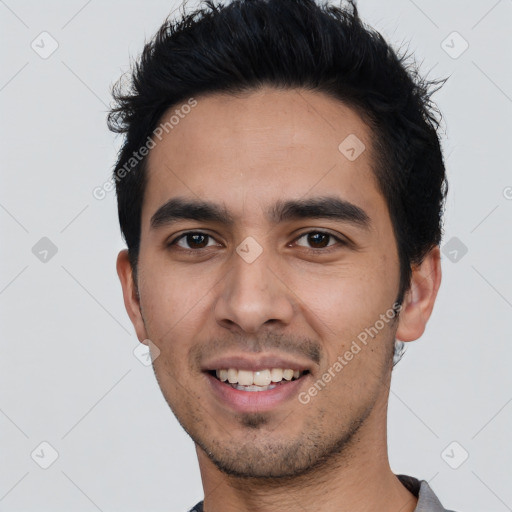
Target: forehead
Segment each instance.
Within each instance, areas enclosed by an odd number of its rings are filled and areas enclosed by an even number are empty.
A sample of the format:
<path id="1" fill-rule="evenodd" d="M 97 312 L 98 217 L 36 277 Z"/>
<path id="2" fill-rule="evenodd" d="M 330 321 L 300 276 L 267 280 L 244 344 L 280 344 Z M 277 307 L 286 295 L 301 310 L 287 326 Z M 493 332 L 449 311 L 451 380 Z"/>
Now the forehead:
<path id="1" fill-rule="evenodd" d="M 282 199 L 296 199 L 312 196 L 336 195 L 370 211 L 383 205 L 383 199 L 377 187 L 372 168 L 371 132 L 356 112 L 341 102 L 321 93 L 297 89 L 287 90 L 265 88 L 242 95 L 216 94 L 196 98 L 197 105 L 175 119 L 172 127 L 149 153 L 147 165 L 148 178 L 143 207 L 143 224 L 148 224 L 150 217 L 159 206 L 173 197 L 185 197 L 210 200 L 227 206 L 235 218 L 243 216 L 244 220 L 264 214 L 267 209 L 264 205 L 271 205 Z M 163 123 L 181 107 L 177 104 L 161 118 Z"/>

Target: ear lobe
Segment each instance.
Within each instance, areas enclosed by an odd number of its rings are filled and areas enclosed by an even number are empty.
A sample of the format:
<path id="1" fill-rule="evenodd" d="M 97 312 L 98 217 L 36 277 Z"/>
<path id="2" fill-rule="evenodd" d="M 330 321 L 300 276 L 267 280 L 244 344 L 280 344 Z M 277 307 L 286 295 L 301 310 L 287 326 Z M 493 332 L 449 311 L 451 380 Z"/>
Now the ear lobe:
<path id="1" fill-rule="evenodd" d="M 399 318 L 399 323 L 396 334 L 398 340 L 407 342 L 418 339 L 424 333 L 427 322 L 430 318 L 441 281 L 440 249 L 437 245 L 425 256 L 421 264 L 417 265 L 412 269 L 411 282 L 410 288 L 405 295 Z"/>
<path id="2" fill-rule="evenodd" d="M 122 288 L 125 307 L 128 314 L 137 334 L 138 339 L 142 342 L 148 339 L 140 307 L 140 301 L 134 281 L 133 276 L 133 270 L 129 259 L 128 252 L 126 249 L 119 252 L 117 259 L 116 267 Z"/>

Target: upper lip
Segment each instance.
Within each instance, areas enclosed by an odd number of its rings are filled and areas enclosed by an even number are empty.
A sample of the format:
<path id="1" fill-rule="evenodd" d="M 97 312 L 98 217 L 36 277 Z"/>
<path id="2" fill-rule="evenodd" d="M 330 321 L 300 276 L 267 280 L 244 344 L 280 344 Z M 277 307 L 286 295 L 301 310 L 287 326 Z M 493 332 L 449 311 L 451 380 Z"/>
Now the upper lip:
<path id="1" fill-rule="evenodd" d="M 256 371 L 275 368 L 297 370 L 302 371 L 311 370 L 311 366 L 303 362 L 285 356 L 273 355 L 268 354 L 266 355 L 251 356 L 245 355 L 236 355 L 220 357 L 210 361 L 202 366 L 202 371 L 210 371 L 220 369 L 227 369 L 231 368 L 252 371 Z"/>

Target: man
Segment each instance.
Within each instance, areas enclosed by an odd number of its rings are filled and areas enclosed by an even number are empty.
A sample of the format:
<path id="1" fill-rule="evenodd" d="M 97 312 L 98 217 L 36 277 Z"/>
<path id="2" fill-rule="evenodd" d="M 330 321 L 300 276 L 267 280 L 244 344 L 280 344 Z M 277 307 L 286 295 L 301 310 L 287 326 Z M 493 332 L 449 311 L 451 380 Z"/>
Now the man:
<path id="1" fill-rule="evenodd" d="M 196 445 L 205 498 L 192 509 L 198 512 L 355 511 L 445 511 L 427 482 L 391 472 L 387 456 L 386 414 L 393 363 L 399 359 L 401 344 L 420 338 L 432 311 L 441 278 L 439 249 L 442 212 L 447 188 L 434 108 L 429 98 L 434 84 L 423 81 L 390 48 L 379 34 L 364 27 L 353 4 L 341 9 L 307 0 L 249 0 L 217 5 L 207 2 L 199 11 L 165 23 L 146 47 L 133 73 L 131 90 L 114 90 L 117 102 L 108 119 L 112 130 L 127 134 L 113 175 L 117 189 L 120 225 L 129 249 L 120 252 L 117 265 L 126 307 L 140 341 L 150 346 L 156 378 L 174 414 Z"/>

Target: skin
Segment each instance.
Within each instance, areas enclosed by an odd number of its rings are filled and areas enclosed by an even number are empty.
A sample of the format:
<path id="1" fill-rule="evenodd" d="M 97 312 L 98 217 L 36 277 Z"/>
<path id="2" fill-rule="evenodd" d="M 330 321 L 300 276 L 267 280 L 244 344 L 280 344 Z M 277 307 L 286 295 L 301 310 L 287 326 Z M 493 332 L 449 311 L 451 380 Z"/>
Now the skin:
<path id="1" fill-rule="evenodd" d="M 371 132 L 354 110 L 316 91 L 263 89 L 234 97 L 220 94 L 198 97 L 198 105 L 149 152 L 148 181 L 143 204 L 137 294 L 126 250 L 119 253 L 117 265 L 127 310 L 140 341 L 161 350 L 153 365 L 160 387 L 176 417 L 195 442 L 204 487 L 206 512 L 299 510 L 413 512 L 417 501 L 390 470 L 387 451 L 386 421 L 394 338 L 408 342 L 420 337 L 431 313 L 441 278 L 439 247 L 433 249 L 413 271 L 411 287 L 405 298 L 398 321 L 388 323 L 308 404 L 302 404 L 295 395 L 277 408 L 265 412 L 237 413 L 213 396 L 201 367 L 210 358 L 236 353 L 266 353 L 290 355 L 310 364 L 311 374 L 305 377 L 300 391 L 307 391 L 349 348 L 360 332 L 371 326 L 392 306 L 399 292 L 399 263 L 396 242 L 387 206 L 374 178 Z M 277 200 L 335 196 L 364 209 L 371 223 L 367 229 L 353 223 L 325 218 L 302 219 L 273 224 L 264 215 Z M 153 229 L 149 220 L 162 204 L 175 197 L 210 200 L 226 207 L 236 221 L 229 227 L 213 222 L 182 220 Z M 255 238 L 264 252 L 249 265 L 234 249 L 248 236 Z M 349 134 L 355 134 L 367 148 L 352 162 L 337 149 Z M 211 236 L 191 246 L 184 237 L 179 246 L 166 244 L 187 231 L 200 231 Z M 303 236 L 320 230 L 351 242 L 342 245 L 334 239 Z M 320 356 L 314 361 L 312 349 Z"/>

